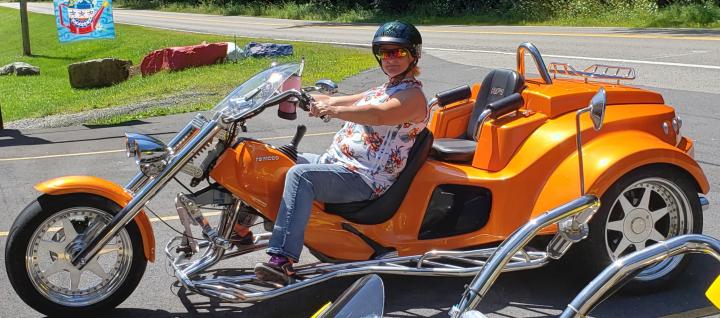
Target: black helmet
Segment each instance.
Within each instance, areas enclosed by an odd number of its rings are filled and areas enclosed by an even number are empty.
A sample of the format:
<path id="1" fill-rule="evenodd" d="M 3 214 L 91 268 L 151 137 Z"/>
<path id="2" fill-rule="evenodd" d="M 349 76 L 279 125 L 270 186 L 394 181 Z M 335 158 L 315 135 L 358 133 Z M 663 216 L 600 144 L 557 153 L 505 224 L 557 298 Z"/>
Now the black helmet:
<path id="1" fill-rule="evenodd" d="M 392 21 L 384 24 L 379 27 L 374 36 L 372 43 L 372 47 L 373 53 L 377 53 L 381 44 L 392 44 L 407 48 L 416 59 L 420 57 L 422 41 L 422 38 L 419 32 L 412 24 L 401 21 Z"/>

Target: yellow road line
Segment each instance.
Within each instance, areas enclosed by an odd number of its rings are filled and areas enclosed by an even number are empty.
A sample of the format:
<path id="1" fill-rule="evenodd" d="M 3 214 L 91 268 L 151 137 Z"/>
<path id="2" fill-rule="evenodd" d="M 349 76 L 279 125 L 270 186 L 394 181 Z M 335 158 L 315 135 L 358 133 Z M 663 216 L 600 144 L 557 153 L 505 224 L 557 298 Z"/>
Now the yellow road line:
<path id="1" fill-rule="evenodd" d="M 161 220 L 166 221 L 179 220 L 179 216 L 175 215 L 173 216 L 165 216 L 158 218 L 157 217 L 149 218 L 149 221 L 153 223 L 158 222 Z M 204 216 L 209 217 L 217 216 L 221 214 L 221 212 L 206 212 L 208 213 L 203 213 Z M 8 236 L 9 232 L 5 231 L 0 231 L 0 237 L 4 237 Z M 57 227 L 59 228 L 51 228 L 48 230 L 58 230 L 61 228 Z"/>
<path id="2" fill-rule="evenodd" d="M 127 150 L 124 149 L 120 150 L 110 150 L 106 151 L 86 152 L 78 153 L 60 154 L 52 155 L 36 156 L 26 157 L 4 158 L 0 158 L 0 162 L 9 161 L 14 161 L 31 160 L 53 158 L 55 158 L 81 156 L 93 155 L 113 153 L 121 152 L 125 152 Z M 259 140 L 270 140 L 285 139 L 295 137 L 291 135 L 289 136 L 282 136 L 263 138 Z M 318 136 L 331 135 L 337 132 L 325 132 L 321 133 L 306 134 L 305 136 Z"/>
<path id="3" fill-rule="evenodd" d="M 649 39 L 691 40 L 704 41 L 720 41 L 720 37 L 714 36 L 690 36 L 659 35 L 620 34 L 594 33 L 554 32 L 534 32 L 512 31 L 485 31 L 463 30 L 448 30 L 441 27 L 419 27 L 421 32 L 440 33 L 474 34 L 493 35 L 513 35 L 536 36 L 580 37 L 605 38 Z M 332 29 L 363 30 L 375 30 L 376 26 L 350 26 L 352 25 L 340 26 L 305 24 L 277 23 L 256 22 L 234 21 L 227 19 L 205 19 L 186 17 L 147 15 L 133 13 L 132 16 L 158 18 L 166 18 L 176 20 L 183 20 L 201 22 L 214 22 L 226 24 L 236 24 L 245 26 L 250 25 L 266 26 L 287 27 L 317 28 Z"/>

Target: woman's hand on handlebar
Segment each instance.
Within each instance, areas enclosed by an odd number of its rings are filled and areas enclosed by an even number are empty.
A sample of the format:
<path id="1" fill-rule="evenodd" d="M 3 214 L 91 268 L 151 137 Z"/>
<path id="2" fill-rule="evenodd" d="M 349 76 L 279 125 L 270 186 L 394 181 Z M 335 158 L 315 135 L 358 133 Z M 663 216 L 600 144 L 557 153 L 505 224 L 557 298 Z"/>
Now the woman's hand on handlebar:
<path id="1" fill-rule="evenodd" d="M 330 105 L 328 99 L 324 100 L 326 101 L 320 100 L 316 100 L 311 103 L 310 108 L 310 117 L 324 117 L 328 116 L 332 117 L 335 113 L 335 107 Z"/>

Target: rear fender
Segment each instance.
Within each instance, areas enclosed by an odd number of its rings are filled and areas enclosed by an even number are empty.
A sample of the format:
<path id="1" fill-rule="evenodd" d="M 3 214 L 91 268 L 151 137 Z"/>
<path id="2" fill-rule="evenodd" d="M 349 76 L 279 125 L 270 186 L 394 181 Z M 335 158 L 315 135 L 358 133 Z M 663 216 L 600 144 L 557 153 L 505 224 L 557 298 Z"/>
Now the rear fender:
<path id="1" fill-rule="evenodd" d="M 77 193 L 88 193 L 104 197 L 116 203 L 123 208 L 131 201 L 132 197 L 124 188 L 107 180 L 90 176 L 67 176 L 48 180 L 35 185 L 35 189 L 43 193 L 50 195 L 59 195 Z M 134 219 L 139 228 L 143 243 L 145 257 L 151 262 L 155 262 L 155 239 L 153 230 L 149 220 L 144 212 L 140 211 Z"/>
<path id="2" fill-rule="evenodd" d="M 596 137 L 583 146 L 583 155 L 586 192 L 600 197 L 609 189 L 611 185 L 628 172 L 641 167 L 654 164 L 663 164 L 675 167 L 685 172 L 695 180 L 699 192 L 705 193 L 709 192 L 709 183 L 701 168 L 691 156 L 693 149 L 692 141 L 685 139 L 681 140 L 682 149 L 673 146 L 648 133 L 640 131 L 620 131 L 606 134 Z M 532 213 L 533 217 L 580 196 L 579 170 L 577 152 L 574 152 L 562 162 L 547 180 L 536 201 Z M 547 234 L 556 231 L 554 226 L 543 231 Z"/>

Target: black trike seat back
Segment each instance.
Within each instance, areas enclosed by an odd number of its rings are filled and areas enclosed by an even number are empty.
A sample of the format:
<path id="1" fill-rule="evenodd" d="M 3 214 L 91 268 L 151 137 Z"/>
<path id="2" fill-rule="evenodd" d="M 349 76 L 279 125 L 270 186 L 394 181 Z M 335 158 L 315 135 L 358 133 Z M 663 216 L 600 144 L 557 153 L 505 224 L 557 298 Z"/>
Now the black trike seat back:
<path id="1" fill-rule="evenodd" d="M 433 152 L 433 156 L 443 161 L 458 162 L 471 162 L 473 158 L 477 143 L 476 134 L 479 125 L 478 120 L 481 113 L 485 110 L 487 105 L 510 95 L 521 91 L 525 86 L 523 77 L 515 71 L 507 69 L 495 69 L 487 74 L 482 83 L 476 99 L 465 133 L 457 138 L 439 138 L 435 140 L 432 148 Z"/>
<path id="2" fill-rule="evenodd" d="M 375 200 L 370 200 L 345 203 L 325 203 L 325 212 L 332 214 L 338 215 L 356 224 L 380 224 L 392 218 L 404 199 L 414 177 L 427 158 L 433 143 L 433 136 L 427 128 L 421 131 L 417 136 L 409 155 L 406 165 L 399 175 L 396 181 L 385 193 Z"/>

